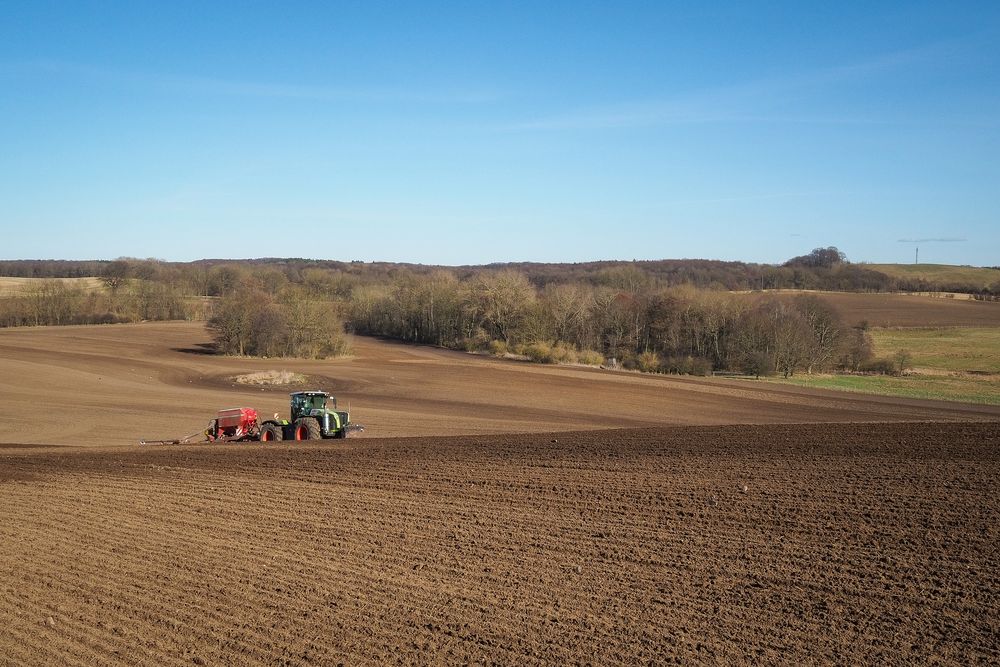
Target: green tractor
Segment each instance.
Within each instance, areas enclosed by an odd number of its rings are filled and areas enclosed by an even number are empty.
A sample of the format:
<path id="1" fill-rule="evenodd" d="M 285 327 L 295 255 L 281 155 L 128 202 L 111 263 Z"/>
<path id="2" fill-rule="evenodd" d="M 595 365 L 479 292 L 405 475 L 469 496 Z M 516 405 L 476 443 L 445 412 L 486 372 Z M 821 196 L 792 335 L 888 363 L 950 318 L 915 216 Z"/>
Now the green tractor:
<path id="1" fill-rule="evenodd" d="M 261 423 L 260 442 L 288 440 L 311 440 L 323 438 L 346 438 L 351 432 L 364 430 L 362 425 L 350 423 L 348 411 L 338 411 L 336 398 L 321 390 L 290 393 L 290 421 L 276 418 Z"/>

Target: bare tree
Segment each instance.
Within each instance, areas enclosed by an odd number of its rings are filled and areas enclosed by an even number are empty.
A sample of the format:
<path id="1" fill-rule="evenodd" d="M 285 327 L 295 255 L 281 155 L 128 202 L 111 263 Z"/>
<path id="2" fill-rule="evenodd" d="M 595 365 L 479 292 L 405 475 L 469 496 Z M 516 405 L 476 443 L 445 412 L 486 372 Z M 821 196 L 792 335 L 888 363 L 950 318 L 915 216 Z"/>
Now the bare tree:
<path id="1" fill-rule="evenodd" d="M 837 312 L 829 303 L 814 295 L 801 295 L 794 300 L 795 307 L 804 317 L 812 333 L 812 341 L 807 350 L 806 365 L 806 372 L 810 374 L 816 369 L 822 369 L 828 367 L 834 360 L 838 351 L 842 345 L 844 332 L 840 316 Z"/>
<path id="2" fill-rule="evenodd" d="M 244 355 L 249 352 L 253 343 L 254 322 L 259 312 L 268 306 L 270 301 L 266 294 L 252 289 L 238 290 L 223 298 L 216 304 L 215 311 L 207 326 L 213 333 L 218 350 L 226 354 Z"/>
<path id="3" fill-rule="evenodd" d="M 582 335 L 593 300 L 590 290 L 577 283 L 567 283 L 565 284 L 550 284 L 546 286 L 540 297 L 543 317 L 552 336 L 556 341 L 571 342 L 582 345 Z"/>
<path id="4" fill-rule="evenodd" d="M 508 343 L 515 339 L 524 327 L 532 305 L 535 300 L 535 290 L 526 277 L 521 273 L 509 269 L 498 272 L 483 274 L 476 279 L 472 293 L 481 316 L 486 325 L 501 339 Z"/>
<path id="5" fill-rule="evenodd" d="M 846 345 L 841 360 L 841 367 L 858 373 L 864 365 L 874 357 L 874 346 L 866 325 L 862 325 L 854 328 Z"/>
<path id="6" fill-rule="evenodd" d="M 111 262 L 105 265 L 101 274 L 101 279 L 113 295 L 126 283 L 132 272 L 131 264 L 127 261 L 120 259 Z"/>
<path id="7" fill-rule="evenodd" d="M 803 365 L 808 356 L 812 340 L 812 332 L 804 315 L 796 309 L 777 299 L 766 299 L 742 316 L 735 337 L 740 365 L 745 371 L 757 375 L 769 372 L 772 367 L 787 378 Z"/>

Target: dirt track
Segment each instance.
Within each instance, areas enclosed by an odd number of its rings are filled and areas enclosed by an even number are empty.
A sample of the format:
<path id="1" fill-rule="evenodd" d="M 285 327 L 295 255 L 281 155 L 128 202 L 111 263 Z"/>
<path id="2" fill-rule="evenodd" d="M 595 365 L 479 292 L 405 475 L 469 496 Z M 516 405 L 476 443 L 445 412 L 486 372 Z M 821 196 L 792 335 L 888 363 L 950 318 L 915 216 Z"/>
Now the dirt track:
<path id="1" fill-rule="evenodd" d="M 996 494 L 1000 425 L 994 423 L 704 427 L 399 440 L 361 439 L 331 446 L 221 446 L 146 448 L 0 448 L 0 664 L 111 665 L 449 663 L 484 661 L 512 664 L 780 663 L 787 664 L 975 664 L 1000 662 L 1000 496 Z"/>
<path id="2" fill-rule="evenodd" d="M 0 329 L 0 442 L 77 445 L 132 445 L 141 439 L 173 438 L 202 430 L 218 409 L 238 405 L 256 407 L 265 415 L 288 412 L 288 388 L 262 390 L 233 385 L 232 376 L 260 370 L 285 369 L 303 372 L 313 378 L 305 388 L 325 388 L 349 403 L 355 420 L 368 426 L 367 436 L 386 436 L 528 432 L 683 424 L 704 424 L 999 419 L 1000 408 L 877 397 L 776 386 L 752 381 L 655 376 L 600 371 L 596 369 L 542 366 L 356 337 L 354 358 L 319 362 L 222 358 L 204 354 L 209 337 L 201 323 L 153 323 L 134 325 Z"/>

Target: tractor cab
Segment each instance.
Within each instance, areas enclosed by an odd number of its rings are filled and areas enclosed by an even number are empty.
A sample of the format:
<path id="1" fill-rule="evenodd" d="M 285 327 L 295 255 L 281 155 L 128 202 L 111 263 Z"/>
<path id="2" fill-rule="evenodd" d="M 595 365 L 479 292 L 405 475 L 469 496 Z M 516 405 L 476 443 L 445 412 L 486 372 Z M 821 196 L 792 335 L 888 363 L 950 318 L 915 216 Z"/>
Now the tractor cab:
<path id="1" fill-rule="evenodd" d="M 327 406 L 328 400 L 332 400 L 332 407 L 335 411 L 337 406 L 336 398 L 325 392 L 318 391 L 292 393 L 290 406 L 291 418 L 293 422 L 298 418 L 306 416 L 322 417 L 327 411 Z"/>
<path id="2" fill-rule="evenodd" d="M 311 439 L 316 437 L 331 438 L 344 438 L 351 429 L 349 423 L 349 413 L 345 411 L 337 411 L 337 399 L 324 391 L 292 392 L 290 408 L 294 439 Z"/>

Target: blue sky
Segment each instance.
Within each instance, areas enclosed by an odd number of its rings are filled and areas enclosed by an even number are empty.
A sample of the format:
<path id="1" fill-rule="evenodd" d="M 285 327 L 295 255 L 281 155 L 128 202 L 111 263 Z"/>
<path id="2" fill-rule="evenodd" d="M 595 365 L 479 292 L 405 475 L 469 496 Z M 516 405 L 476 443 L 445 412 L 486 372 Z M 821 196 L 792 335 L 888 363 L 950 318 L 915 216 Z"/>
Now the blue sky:
<path id="1" fill-rule="evenodd" d="M 451 264 L 691 257 L 776 263 L 819 246 L 836 245 L 853 261 L 909 262 L 918 244 L 922 262 L 1000 265 L 1000 2 L 479 3 L 0 2 L 0 259 L 153 257 L 181 261 L 209 257 L 285 256 Z"/>

